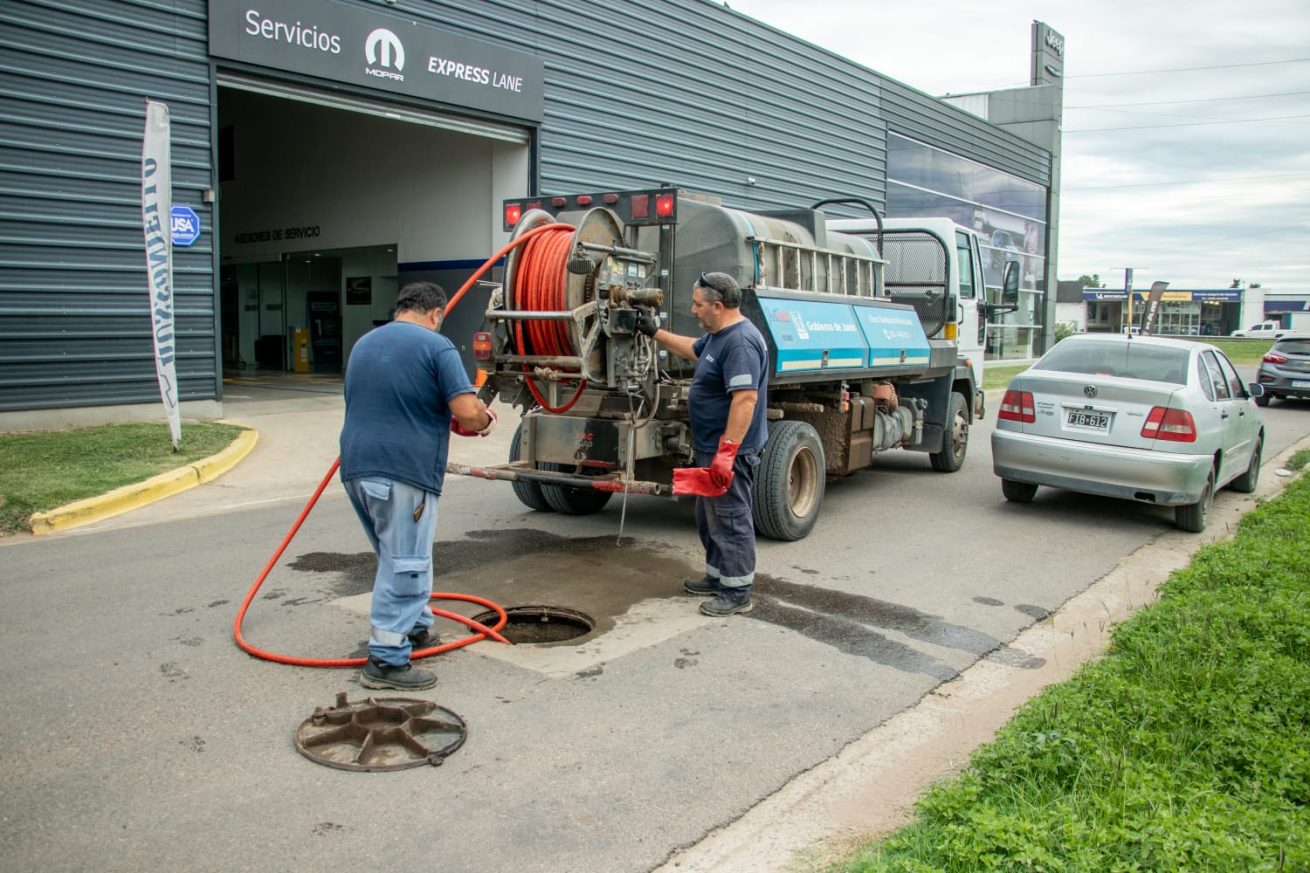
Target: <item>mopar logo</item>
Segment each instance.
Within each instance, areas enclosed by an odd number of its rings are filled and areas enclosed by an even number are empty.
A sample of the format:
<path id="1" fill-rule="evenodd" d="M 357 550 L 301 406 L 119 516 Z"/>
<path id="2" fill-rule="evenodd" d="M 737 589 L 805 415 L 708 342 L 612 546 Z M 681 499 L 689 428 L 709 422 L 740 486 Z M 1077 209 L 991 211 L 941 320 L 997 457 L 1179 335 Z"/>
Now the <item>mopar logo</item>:
<path id="1" fill-rule="evenodd" d="M 1094 398 L 1097 396 L 1098 390 L 1096 386 L 1092 385 L 1088 385 L 1084 387 L 1083 392 L 1088 398 Z"/>
<path id="2" fill-rule="evenodd" d="M 399 38 L 391 31 L 385 28 L 377 28 L 368 35 L 365 41 L 365 54 L 368 65 L 364 71 L 369 75 L 404 82 L 404 77 L 401 72 L 405 63 L 404 47 Z"/>

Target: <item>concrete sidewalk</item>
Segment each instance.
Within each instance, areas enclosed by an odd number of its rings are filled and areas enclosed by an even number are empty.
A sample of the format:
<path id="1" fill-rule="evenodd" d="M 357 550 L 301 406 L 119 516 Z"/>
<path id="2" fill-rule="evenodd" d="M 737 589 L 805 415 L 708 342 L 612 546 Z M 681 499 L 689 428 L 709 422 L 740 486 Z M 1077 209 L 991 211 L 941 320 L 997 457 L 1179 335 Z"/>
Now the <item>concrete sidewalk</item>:
<path id="1" fill-rule="evenodd" d="M 117 491 L 53 510 L 41 521 L 42 533 L 93 525 L 98 529 L 146 524 L 279 502 L 303 502 L 314 492 L 336 459 L 344 408 L 341 378 L 337 375 L 269 374 L 242 375 L 224 380 L 224 420 L 250 429 L 251 433 L 220 454 L 119 491 L 131 491 L 131 500 Z M 481 439 L 451 438 L 450 460 L 471 465 L 503 463 L 520 416 L 514 408 L 496 402 L 498 424 L 491 436 Z"/>

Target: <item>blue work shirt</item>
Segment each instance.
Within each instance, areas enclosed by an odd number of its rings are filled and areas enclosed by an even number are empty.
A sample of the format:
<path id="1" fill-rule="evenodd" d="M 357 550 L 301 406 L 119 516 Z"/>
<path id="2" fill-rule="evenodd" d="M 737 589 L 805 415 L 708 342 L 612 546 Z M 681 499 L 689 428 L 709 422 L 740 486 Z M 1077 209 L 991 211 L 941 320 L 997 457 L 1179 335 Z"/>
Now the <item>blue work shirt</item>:
<path id="1" fill-rule="evenodd" d="M 766 417 L 767 362 L 768 358 L 767 345 L 759 330 L 748 320 L 744 319 L 715 333 L 706 334 L 697 339 L 692 347 L 697 359 L 688 399 L 693 444 L 697 451 L 714 453 L 725 430 L 733 392 L 741 390 L 757 390 L 758 396 L 751 423 L 739 451 L 748 453 L 761 450 L 767 440 Z"/>
<path id="2" fill-rule="evenodd" d="M 440 495 L 448 455 L 451 413 L 448 401 L 459 395 L 473 392 L 458 352 L 449 339 L 412 322 L 394 321 L 366 333 L 352 348 L 345 377 L 345 418 L 340 438 L 340 473 L 343 480 L 374 476 L 403 482 Z"/>

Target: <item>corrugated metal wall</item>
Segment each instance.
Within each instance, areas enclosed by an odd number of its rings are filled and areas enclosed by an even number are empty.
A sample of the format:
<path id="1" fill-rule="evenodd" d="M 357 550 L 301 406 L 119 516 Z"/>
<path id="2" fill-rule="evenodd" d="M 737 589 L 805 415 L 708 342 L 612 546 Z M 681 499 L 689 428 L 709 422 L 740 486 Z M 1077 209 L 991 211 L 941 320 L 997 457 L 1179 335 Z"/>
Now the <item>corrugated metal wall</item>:
<path id="1" fill-rule="evenodd" d="M 146 96 L 166 102 L 172 111 L 174 199 L 199 211 L 205 233 L 192 249 L 175 249 L 175 309 L 178 331 L 177 371 L 184 401 L 217 397 L 211 215 L 199 192 L 211 184 L 210 89 L 204 0 L 55 0 L 5 0 L 0 5 L 0 269 L 0 411 L 158 402 L 140 204 L 140 155 Z"/>
<path id="2" fill-rule="evenodd" d="M 488 0 L 472 5 L 450 0 L 429 0 L 431 23 L 542 55 L 546 68 L 546 116 L 542 131 L 542 194 L 608 187 L 639 187 L 666 182 L 722 195 L 734 205 L 750 208 L 793 206 L 836 195 L 862 196 L 881 206 L 885 195 L 886 133 L 890 130 L 959 153 L 1041 185 L 1049 184 L 1049 153 L 960 109 L 709 0 L 619 0 L 601 5 L 591 0 Z"/>
<path id="3" fill-rule="evenodd" d="M 139 159 L 145 97 L 167 101 L 173 117 L 174 199 L 200 211 L 205 233 L 195 247 L 175 249 L 178 368 L 184 400 L 219 397 L 211 209 L 201 202 L 201 189 L 214 186 L 205 0 L 5 0 L 0 8 L 0 199 L 0 411 L 156 401 L 139 202 Z M 955 108 L 709 0 L 477 0 L 412 0 L 402 13 L 458 33 L 538 54 L 545 62 L 546 102 L 540 137 L 540 193 L 671 183 L 723 197 L 731 205 L 757 210 L 802 205 L 832 196 L 857 196 L 884 206 L 887 129 L 951 150 L 1044 185 L 1048 182 L 1048 154 Z"/>
<path id="4" fill-rule="evenodd" d="M 734 206 L 763 209 L 802 205 L 835 195 L 860 196 L 880 205 L 885 198 L 885 126 L 880 115 L 879 80 L 870 71 L 707 0 L 619 0 L 603 4 L 588 0 L 485 0 L 476 4 L 433 0 L 422 11 L 432 24 L 541 55 L 546 67 L 546 108 L 541 134 L 541 194 L 611 187 L 643 187 L 667 182 L 721 196 Z"/>

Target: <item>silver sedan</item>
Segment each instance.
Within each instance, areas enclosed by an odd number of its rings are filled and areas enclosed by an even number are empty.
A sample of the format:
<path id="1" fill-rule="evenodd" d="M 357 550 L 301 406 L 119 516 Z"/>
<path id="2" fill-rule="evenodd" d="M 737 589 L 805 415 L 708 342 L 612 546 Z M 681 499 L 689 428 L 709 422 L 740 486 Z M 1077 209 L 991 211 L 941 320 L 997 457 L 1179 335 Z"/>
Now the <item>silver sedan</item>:
<path id="1" fill-rule="evenodd" d="M 1178 528 L 1198 533 L 1204 529 L 1216 490 L 1227 485 L 1240 492 L 1253 492 L 1258 479 L 1264 436 L 1263 417 L 1253 401 L 1264 393 L 1259 384 L 1246 385 L 1222 351 L 1208 344 L 1152 337 L 1103 334 L 1069 336 L 1011 382 L 1000 407 L 992 441 L 994 469 L 1007 500 L 1024 503 L 1032 501 L 1040 485 L 1173 507 Z"/>

